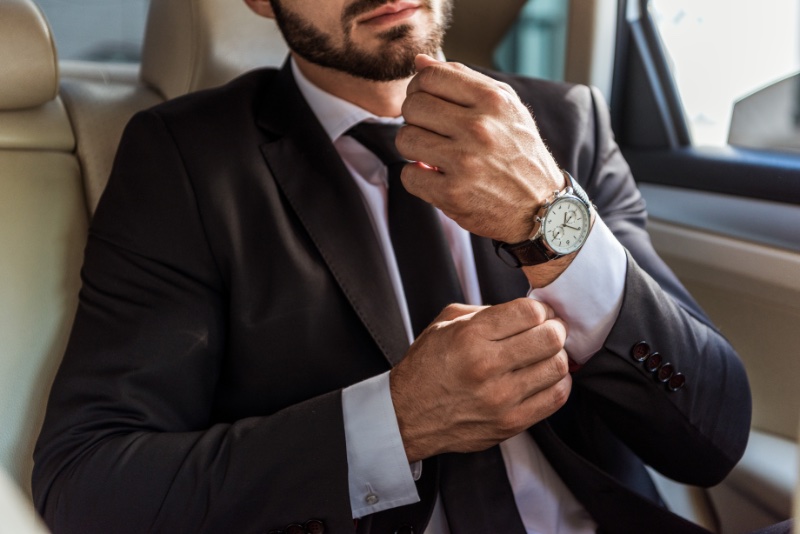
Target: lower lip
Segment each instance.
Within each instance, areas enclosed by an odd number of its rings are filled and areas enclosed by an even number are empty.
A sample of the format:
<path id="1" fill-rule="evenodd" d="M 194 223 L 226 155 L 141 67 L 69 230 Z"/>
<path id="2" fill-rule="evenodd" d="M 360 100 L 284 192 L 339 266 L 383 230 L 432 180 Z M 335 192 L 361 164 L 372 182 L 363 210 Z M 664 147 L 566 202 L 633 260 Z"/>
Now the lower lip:
<path id="1" fill-rule="evenodd" d="M 417 7 L 406 9 L 393 13 L 378 16 L 364 21 L 363 24 L 376 26 L 383 25 L 389 25 L 410 18 L 420 9 Z"/>

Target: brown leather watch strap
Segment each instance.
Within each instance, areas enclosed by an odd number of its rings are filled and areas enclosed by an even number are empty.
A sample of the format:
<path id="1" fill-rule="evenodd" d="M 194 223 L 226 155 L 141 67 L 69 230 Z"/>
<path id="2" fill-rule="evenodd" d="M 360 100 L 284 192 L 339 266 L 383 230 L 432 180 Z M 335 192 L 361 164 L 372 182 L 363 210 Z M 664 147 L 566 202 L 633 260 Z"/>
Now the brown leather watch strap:
<path id="1" fill-rule="evenodd" d="M 563 255 L 549 249 L 545 244 L 541 236 L 516 243 L 510 244 L 493 240 L 496 253 L 504 263 L 515 268 L 542 264 L 558 258 Z M 580 186 L 568 172 L 562 170 L 567 182 L 566 192 L 571 189 L 572 194 L 585 204 L 590 211 L 592 207 L 591 201 Z M 545 210 L 552 202 L 548 202 L 541 210 Z M 556 201 L 558 196 L 558 192 L 556 192 Z"/>
<path id="2" fill-rule="evenodd" d="M 527 240 L 523 242 L 515 244 L 508 244 L 494 240 L 493 241 L 496 253 L 507 265 L 517 268 L 545 263 L 560 257 L 560 255 L 545 248 L 540 240 Z"/>

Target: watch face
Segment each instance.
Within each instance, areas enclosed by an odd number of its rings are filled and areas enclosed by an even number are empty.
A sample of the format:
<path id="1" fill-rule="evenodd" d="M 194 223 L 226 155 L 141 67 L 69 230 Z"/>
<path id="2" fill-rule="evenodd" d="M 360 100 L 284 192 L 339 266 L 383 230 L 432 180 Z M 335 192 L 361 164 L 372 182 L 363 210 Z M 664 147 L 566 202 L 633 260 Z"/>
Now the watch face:
<path id="1" fill-rule="evenodd" d="M 572 253 L 581 247 L 588 235 L 590 227 L 590 216 L 587 207 L 575 197 L 558 198 L 550 207 L 543 222 L 542 235 L 548 246 L 557 253 L 562 255 Z"/>

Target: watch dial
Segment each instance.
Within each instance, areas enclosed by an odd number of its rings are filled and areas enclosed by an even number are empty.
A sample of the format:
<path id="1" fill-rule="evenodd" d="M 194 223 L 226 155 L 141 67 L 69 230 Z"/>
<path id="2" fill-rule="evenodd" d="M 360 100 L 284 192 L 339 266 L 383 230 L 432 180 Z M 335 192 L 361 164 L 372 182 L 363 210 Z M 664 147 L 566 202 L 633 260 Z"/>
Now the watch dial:
<path id="1" fill-rule="evenodd" d="M 577 250 L 587 238 L 590 226 L 590 215 L 585 205 L 576 198 L 562 198 L 555 201 L 548 211 L 547 216 L 543 224 L 543 237 L 549 247 L 559 254 L 568 254 Z"/>

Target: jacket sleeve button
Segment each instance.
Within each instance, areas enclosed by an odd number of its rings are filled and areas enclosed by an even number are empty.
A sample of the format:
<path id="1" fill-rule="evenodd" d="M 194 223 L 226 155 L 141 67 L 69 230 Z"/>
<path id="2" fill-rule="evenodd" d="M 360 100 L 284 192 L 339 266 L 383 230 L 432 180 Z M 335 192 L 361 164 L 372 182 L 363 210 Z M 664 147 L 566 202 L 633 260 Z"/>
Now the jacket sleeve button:
<path id="1" fill-rule="evenodd" d="M 663 362 L 663 358 L 658 352 L 654 352 L 646 360 L 644 365 L 647 371 L 652 372 L 657 371 Z"/>
<path id="2" fill-rule="evenodd" d="M 286 534 L 305 534 L 305 530 L 302 525 L 296 524 L 290 524 L 285 527 L 284 532 Z"/>
<path id="3" fill-rule="evenodd" d="M 324 524 L 322 521 L 313 519 L 306 522 L 304 526 L 305 526 L 305 532 L 308 534 L 324 534 L 325 530 L 324 528 Z"/>
<path id="4" fill-rule="evenodd" d="M 667 384 L 669 390 L 674 392 L 684 387 L 686 382 L 686 376 L 680 373 L 675 373 L 669 380 Z"/>
<path id="5" fill-rule="evenodd" d="M 649 344 L 645 341 L 640 341 L 633 346 L 631 350 L 631 356 L 635 361 L 642 362 L 647 358 L 651 351 Z"/>
<path id="6" fill-rule="evenodd" d="M 671 363 L 664 363 L 658 371 L 657 378 L 660 382 L 664 383 L 668 382 L 675 372 L 674 367 Z"/>

